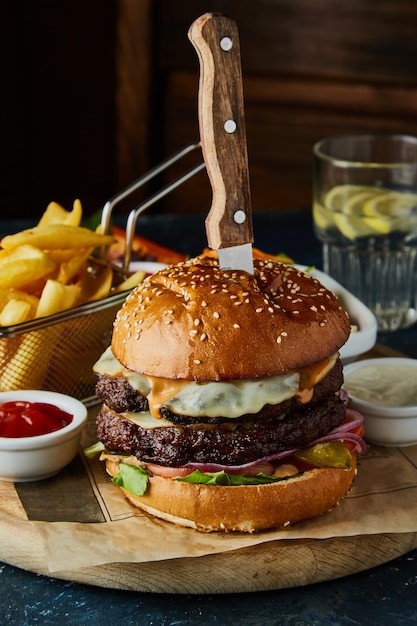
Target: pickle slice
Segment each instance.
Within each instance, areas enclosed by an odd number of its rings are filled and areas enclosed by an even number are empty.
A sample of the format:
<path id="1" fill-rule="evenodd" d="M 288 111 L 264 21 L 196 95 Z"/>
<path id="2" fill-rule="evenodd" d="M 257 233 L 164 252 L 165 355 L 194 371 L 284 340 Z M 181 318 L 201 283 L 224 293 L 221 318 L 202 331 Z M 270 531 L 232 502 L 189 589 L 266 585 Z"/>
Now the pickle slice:
<path id="1" fill-rule="evenodd" d="M 351 453 L 341 441 L 331 441 L 333 442 L 318 443 L 311 447 L 300 451 L 294 455 L 298 459 L 320 468 L 323 467 L 332 467 L 350 470 L 352 466 L 352 460 Z"/>

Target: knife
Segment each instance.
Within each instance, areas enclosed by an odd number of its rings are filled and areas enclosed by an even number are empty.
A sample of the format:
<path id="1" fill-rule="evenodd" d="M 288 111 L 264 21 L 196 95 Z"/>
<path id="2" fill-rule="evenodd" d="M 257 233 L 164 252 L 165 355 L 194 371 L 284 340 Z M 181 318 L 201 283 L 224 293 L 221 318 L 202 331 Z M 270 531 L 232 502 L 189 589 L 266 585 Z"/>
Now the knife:
<path id="1" fill-rule="evenodd" d="M 231 19 L 217 13 L 206 13 L 193 22 L 189 30 L 188 37 L 198 53 L 200 65 L 199 100 L 198 105 L 200 136 L 203 154 L 212 189 L 212 205 L 206 220 L 206 230 L 209 247 L 218 251 L 220 266 L 224 269 L 241 269 L 253 274 L 253 258 L 252 253 L 253 233 L 243 94 L 239 36 L 237 24 Z"/>

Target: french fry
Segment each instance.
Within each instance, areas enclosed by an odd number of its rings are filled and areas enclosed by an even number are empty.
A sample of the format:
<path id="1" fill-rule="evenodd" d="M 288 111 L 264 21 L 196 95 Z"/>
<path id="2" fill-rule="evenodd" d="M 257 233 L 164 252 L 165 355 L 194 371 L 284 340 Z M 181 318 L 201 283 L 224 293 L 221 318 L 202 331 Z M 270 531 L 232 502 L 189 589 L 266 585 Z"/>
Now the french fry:
<path id="1" fill-rule="evenodd" d="M 55 269 L 56 265 L 45 252 L 35 247 L 27 245 L 22 245 L 21 247 L 7 251 L 10 253 L 0 257 L 0 284 L 2 288 L 12 288 L 19 289 L 49 274 Z"/>
<path id="2" fill-rule="evenodd" d="M 52 356 L 59 338 L 60 329 L 58 324 L 41 330 L 33 331 L 27 333 L 21 337 L 12 338 L 11 342 L 14 343 L 15 339 L 19 339 L 20 342 L 7 361 L 7 365 L 1 369 L 0 382 L 0 391 L 7 391 L 25 389 L 41 389 L 47 373 Z"/>
<path id="3" fill-rule="evenodd" d="M 31 319 L 34 317 L 37 307 L 39 299 L 36 297 L 23 291 L 12 289 L 0 289 L 0 316 L 1 313 L 11 300 L 14 300 L 25 303 L 29 306 L 27 319 Z M 10 325 L 20 323 L 20 322 L 15 321 L 13 322 L 9 322 L 8 324 L 0 323 L 0 326 L 5 325 Z"/>
<path id="4" fill-rule="evenodd" d="M 79 285 L 64 285 L 55 280 L 50 279 L 46 283 L 40 298 L 35 317 L 38 318 L 53 314 L 74 307 L 78 302 L 81 290 Z"/>
<path id="5" fill-rule="evenodd" d="M 106 235 L 81 227 L 63 224 L 54 223 L 46 226 L 39 226 L 19 232 L 15 234 L 5 236 L 1 241 L 1 245 L 5 250 L 12 249 L 26 245 L 30 245 L 45 250 L 52 250 L 72 248 L 75 249 L 90 247 L 106 246 L 112 243 L 113 239 L 112 235 Z"/>
<path id="6" fill-rule="evenodd" d="M 40 226 L 44 226 L 57 223 L 60 224 L 66 224 L 74 226 L 79 226 L 82 218 L 82 206 L 80 200 L 75 200 L 73 206 L 73 210 L 69 212 L 56 202 L 50 202 L 37 225 Z"/>
<path id="7" fill-rule="evenodd" d="M 31 309 L 29 302 L 22 300 L 10 299 L 7 303 L 2 309 L 0 313 L 0 326 L 11 326 L 16 325 L 25 321 L 28 319 Z"/>
<path id="8" fill-rule="evenodd" d="M 95 248 L 90 247 L 86 248 L 79 248 L 75 249 L 71 248 L 66 249 L 48 250 L 47 255 L 59 266 L 62 264 L 68 263 L 72 261 L 76 257 L 82 255 L 87 259 L 92 253 Z"/>
<path id="9" fill-rule="evenodd" d="M 145 271 L 139 270 L 131 275 L 116 287 L 115 290 L 116 292 L 120 292 L 132 289 L 142 282 L 146 275 Z"/>
<path id="10" fill-rule="evenodd" d="M 107 296 L 110 292 L 113 279 L 113 272 L 111 266 L 103 266 L 97 273 L 93 272 L 85 272 L 82 276 L 79 284 L 81 291 L 81 300 L 84 302 L 90 302 L 95 301 Z"/>
<path id="11" fill-rule="evenodd" d="M 65 223 L 69 225 L 78 226 L 80 226 L 82 218 L 82 207 L 81 203 L 79 199 L 75 199 L 73 204 L 73 208 L 71 212 L 69 214 Z"/>
<path id="12" fill-rule="evenodd" d="M 62 262 L 59 267 L 59 271 L 57 275 L 57 280 L 63 284 L 67 284 L 71 282 L 77 276 L 82 273 L 87 273 L 87 263 L 91 252 L 91 248 L 87 248 L 80 251 L 77 255 L 73 255 L 71 259 L 66 262 Z"/>

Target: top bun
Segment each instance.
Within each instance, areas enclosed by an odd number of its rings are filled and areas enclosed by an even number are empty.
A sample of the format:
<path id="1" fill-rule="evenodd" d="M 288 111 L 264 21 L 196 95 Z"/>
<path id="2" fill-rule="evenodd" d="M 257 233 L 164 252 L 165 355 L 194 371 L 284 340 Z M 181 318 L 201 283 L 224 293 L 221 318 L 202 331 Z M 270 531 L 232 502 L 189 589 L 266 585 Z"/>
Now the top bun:
<path id="1" fill-rule="evenodd" d="M 112 350 L 115 356 L 126 368 L 139 373 L 157 377 L 200 381 L 246 379 L 277 375 L 321 361 L 335 353 L 346 341 L 351 330 L 348 317 L 335 296 L 311 276 L 289 265 L 272 260 L 254 259 L 254 275 L 240 270 L 221 270 L 216 259 L 200 256 L 185 262 L 170 266 L 150 276 L 131 292 L 116 316 L 112 341 Z"/>

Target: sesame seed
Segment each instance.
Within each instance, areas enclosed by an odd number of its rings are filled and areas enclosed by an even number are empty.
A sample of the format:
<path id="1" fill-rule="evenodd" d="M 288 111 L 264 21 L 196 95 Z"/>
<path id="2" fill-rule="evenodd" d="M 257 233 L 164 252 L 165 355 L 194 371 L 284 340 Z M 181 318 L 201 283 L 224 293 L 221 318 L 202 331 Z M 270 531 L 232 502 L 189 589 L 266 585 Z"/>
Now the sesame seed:
<path id="1" fill-rule="evenodd" d="M 194 318 L 194 325 L 197 326 L 200 324 L 200 319 L 196 318 L 195 320 Z"/>
<path id="2" fill-rule="evenodd" d="M 207 307 L 207 303 L 204 299 L 201 303 L 202 308 L 203 307 Z"/>
<path id="3" fill-rule="evenodd" d="M 296 310 L 292 312 L 294 315 L 301 313 L 297 310 Z"/>
<path id="4" fill-rule="evenodd" d="M 207 338 L 207 337 L 206 333 L 202 333 L 200 336 L 200 340 L 203 341 Z"/>
<path id="5" fill-rule="evenodd" d="M 280 344 L 282 340 L 282 337 L 280 336 L 278 336 L 276 340 L 277 343 Z"/>
<path id="6" fill-rule="evenodd" d="M 201 364 L 201 360 L 197 359 L 195 359 L 193 360 L 194 364 L 198 365 Z"/>
<path id="7" fill-rule="evenodd" d="M 259 313 L 263 311 L 263 308 L 261 307 L 259 307 L 255 309 L 256 313 Z"/>
<path id="8" fill-rule="evenodd" d="M 219 311 L 218 313 L 216 310 L 213 314 L 213 318 L 214 317 L 217 319 L 221 318 L 220 317 Z"/>
<path id="9" fill-rule="evenodd" d="M 242 304 L 242 302 L 240 301 L 235 301 L 233 304 L 236 306 L 238 306 Z"/>
<path id="10" fill-rule="evenodd" d="M 190 336 L 194 336 L 199 332 L 195 329 L 193 329 L 189 331 L 189 334 Z"/>
<path id="11" fill-rule="evenodd" d="M 233 326 L 233 328 L 238 329 L 240 328 L 240 325 L 236 323 L 234 323 Z"/>

